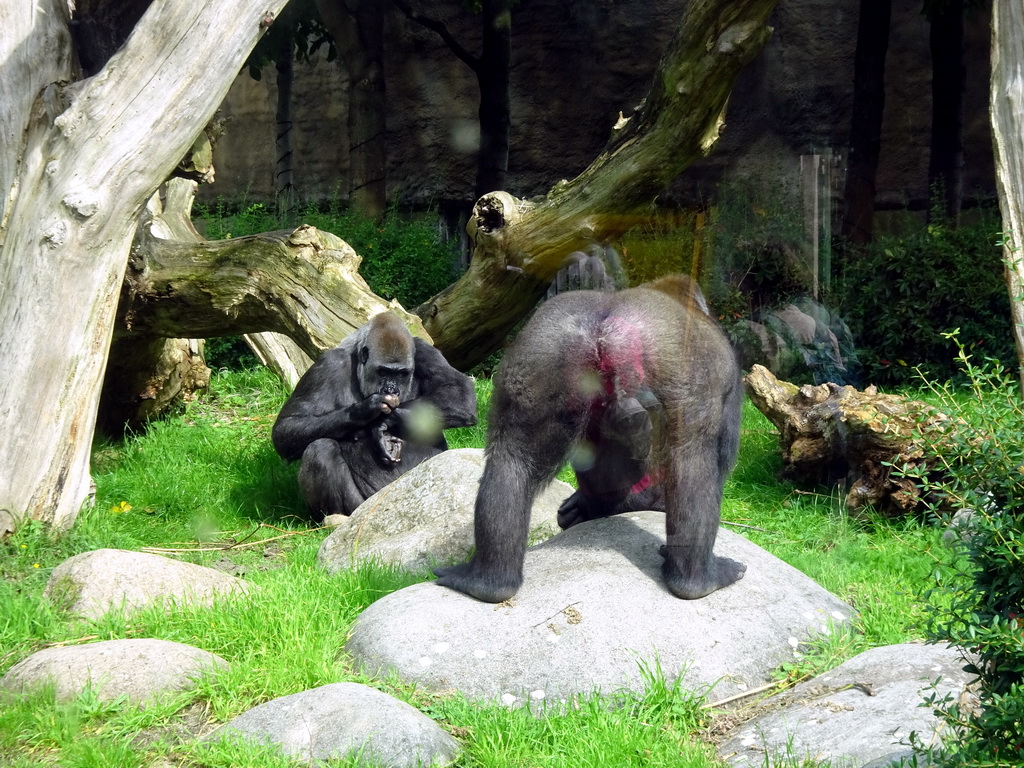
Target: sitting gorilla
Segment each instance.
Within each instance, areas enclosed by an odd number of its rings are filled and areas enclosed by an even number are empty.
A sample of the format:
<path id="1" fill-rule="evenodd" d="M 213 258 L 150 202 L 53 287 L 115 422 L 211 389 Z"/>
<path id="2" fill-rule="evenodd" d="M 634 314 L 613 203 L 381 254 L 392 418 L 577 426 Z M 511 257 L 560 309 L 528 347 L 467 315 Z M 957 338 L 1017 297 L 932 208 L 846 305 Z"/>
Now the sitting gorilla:
<path id="1" fill-rule="evenodd" d="M 559 508 L 559 522 L 563 529 L 584 521 L 635 510 L 658 509 L 666 511 L 666 543 L 661 549 L 664 577 L 669 590 L 679 598 L 696 599 L 741 579 L 747 566 L 714 554 L 723 486 L 737 455 L 744 384 L 727 338 L 710 315 L 698 287 L 687 276 L 672 276 L 616 293 L 581 291 L 561 294 L 548 301 L 535 314 L 506 353 L 493 390 L 485 468 L 475 506 L 475 553 L 468 563 L 435 569 L 439 583 L 493 603 L 512 597 L 521 586 L 531 507 L 537 492 L 553 478 L 568 457 L 575 466 L 579 489 Z"/>
<path id="2" fill-rule="evenodd" d="M 350 514 L 368 497 L 426 459 L 448 448 L 442 429 L 473 425 L 476 421 L 476 397 L 472 379 L 450 367 L 439 351 L 423 340 L 414 338 L 396 314 L 380 313 L 333 348 L 324 352 L 302 377 L 277 417 L 272 433 L 274 448 L 287 461 L 302 459 L 298 485 L 315 520 L 331 514 Z"/>

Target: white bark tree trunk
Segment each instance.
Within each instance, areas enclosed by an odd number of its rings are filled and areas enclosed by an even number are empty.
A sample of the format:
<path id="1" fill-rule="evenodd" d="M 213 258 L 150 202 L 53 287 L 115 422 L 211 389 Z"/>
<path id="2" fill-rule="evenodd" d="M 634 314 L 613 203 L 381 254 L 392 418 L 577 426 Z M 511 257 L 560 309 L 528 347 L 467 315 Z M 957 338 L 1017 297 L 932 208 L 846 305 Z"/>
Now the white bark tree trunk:
<path id="1" fill-rule="evenodd" d="M 992 23 L 990 114 L 993 131 L 997 184 L 1003 227 L 1005 272 L 1011 303 L 1011 315 L 1020 369 L 1021 388 L 1024 393 L 1024 142 L 1024 31 L 1024 5 L 1018 0 L 994 0 Z"/>
<path id="2" fill-rule="evenodd" d="M 68 0 L 19 0 L 0 11 L 0 122 L 4 143 L 0 153 L 0 173 L 5 201 L 0 227 L 0 356 L 5 361 L 0 383 L 0 509 L 16 524 L 28 516 L 66 529 L 91 495 L 89 457 L 99 394 L 114 317 L 137 214 L 151 193 L 164 181 L 213 115 L 250 50 L 286 0 L 219 0 L 213 4 L 155 0 L 123 47 L 95 77 L 66 87 L 75 78 L 68 32 Z"/>

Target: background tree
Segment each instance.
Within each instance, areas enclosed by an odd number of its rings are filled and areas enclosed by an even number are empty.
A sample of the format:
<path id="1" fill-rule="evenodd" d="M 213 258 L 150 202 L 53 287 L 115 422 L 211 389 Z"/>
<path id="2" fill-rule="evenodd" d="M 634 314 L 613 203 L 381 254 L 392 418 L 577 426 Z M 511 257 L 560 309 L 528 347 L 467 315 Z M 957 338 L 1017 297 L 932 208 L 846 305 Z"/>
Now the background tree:
<path id="1" fill-rule="evenodd" d="M 881 134 L 885 97 L 884 76 L 891 17 L 891 0 L 861 0 L 855 61 L 853 100 L 846 182 L 844 197 L 845 208 L 841 233 L 847 241 L 855 245 L 862 245 L 872 240 L 878 162 L 881 149 Z"/>
<path id="2" fill-rule="evenodd" d="M 355 209 L 372 218 L 379 219 L 387 208 L 386 189 L 387 145 L 386 124 L 386 86 L 384 62 L 384 26 L 385 4 L 377 0 L 316 0 L 319 12 L 340 50 L 349 78 L 348 103 L 349 162 L 349 202 Z"/>
<path id="3" fill-rule="evenodd" d="M 481 25 L 481 53 L 477 56 L 469 52 L 452 34 L 444 22 L 421 14 L 405 0 L 393 0 L 394 4 L 410 19 L 439 35 L 456 56 L 468 65 L 476 75 L 480 94 L 478 114 L 480 136 L 475 193 L 476 199 L 489 192 L 504 189 L 508 166 L 509 147 L 511 134 L 510 97 L 512 7 L 516 0 L 475 0 L 469 3 L 472 10 L 480 13 Z"/>
<path id="4" fill-rule="evenodd" d="M 932 195 L 939 194 L 939 207 L 946 219 L 955 225 L 958 220 L 962 201 L 963 175 L 964 90 L 966 83 L 966 70 L 964 60 L 964 19 L 969 0 L 925 0 L 924 11 L 929 21 L 929 43 L 932 61 L 932 126 L 929 168 L 929 190 Z"/>
<path id="5" fill-rule="evenodd" d="M 337 56 L 334 41 L 321 16 L 314 0 L 290 0 L 268 32 L 256 45 L 246 61 L 247 70 L 254 80 L 261 81 L 264 68 L 273 65 L 276 71 L 275 195 L 278 213 L 284 215 L 290 212 L 295 203 L 293 131 L 292 105 L 293 100 L 294 67 L 296 62 L 309 63 L 324 45 L 328 47 L 327 60 L 331 61 Z"/>

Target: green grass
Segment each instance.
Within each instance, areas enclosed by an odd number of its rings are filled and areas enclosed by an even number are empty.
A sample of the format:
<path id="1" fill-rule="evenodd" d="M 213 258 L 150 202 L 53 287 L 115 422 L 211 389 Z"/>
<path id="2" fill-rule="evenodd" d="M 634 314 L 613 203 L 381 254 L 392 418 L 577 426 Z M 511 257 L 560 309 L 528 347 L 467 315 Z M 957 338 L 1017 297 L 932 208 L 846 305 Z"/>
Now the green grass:
<path id="1" fill-rule="evenodd" d="M 329 577 L 314 561 L 325 531 L 310 528 L 296 493 L 295 468 L 280 461 L 269 442 L 270 427 L 287 391 L 263 369 L 215 375 L 210 392 L 189 404 L 186 412 L 122 442 L 95 445 L 96 505 L 84 511 L 71 531 L 55 540 L 43 526 L 28 525 L 0 544 L 0 674 L 34 651 L 55 644 L 129 637 L 154 637 L 195 645 L 228 659 L 231 671 L 200 681 L 194 689 L 142 712 L 120 702 L 102 703 L 89 693 L 60 705 L 47 693 L 7 700 L 0 708 L 0 765 L 132 768 L 169 760 L 170 764 L 208 768 L 242 765 L 269 768 L 289 763 L 256 747 L 193 744 L 179 735 L 206 721 L 220 723 L 270 699 L 333 682 L 351 680 L 373 684 L 423 710 L 458 737 L 465 748 L 458 766 L 712 766 L 713 750 L 704 737 L 714 725 L 702 702 L 649 669 L 647 694 L 583 699 L 577 709 L 542 716 L 427 694 L 394 680 L 373 681 L 360 678 L 341 649 L 354 618 L 378 597 L 419 580 L 398 570 L 369 566 Z M 921 592 L 932 584 L 939 533 L 915 521 L 855 520 L 845 514 L 837 494 L 803 494 L 778 479 L 777 435 L 764 417 L 749 405 L 745 408 L 740 461 L 727 486 L 723 517 L 738 531 L 806 573 L 862 613 L 854 628 L 808 649 L 805 659 L 778 672 L 792 676 L 829 667 L 866 648 L 916 638 Z M 171 556 L 205 565 L 234 566 L 260 588 L 250 599 L 224 602 L 212 608 L 111 614 L 96 622 L 64 619 L 41 597 L 49 572 L 67 557 L 100 547 L 175 549 Z M 485 418 L 478 426 L 448 433 L 451 447 L 483 447 Z M 478 401 L 484 415 L 491 383 L 478 381 Z"/>

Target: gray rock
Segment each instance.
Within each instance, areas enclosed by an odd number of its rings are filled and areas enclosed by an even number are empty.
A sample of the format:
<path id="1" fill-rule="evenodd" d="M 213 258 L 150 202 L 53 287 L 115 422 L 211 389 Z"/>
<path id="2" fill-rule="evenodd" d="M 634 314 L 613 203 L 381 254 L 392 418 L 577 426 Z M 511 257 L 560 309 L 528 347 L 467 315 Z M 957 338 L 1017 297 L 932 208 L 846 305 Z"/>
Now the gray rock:
<path id="1" fill-rule="evenodd" d="M 353 512 L 351 517 L 331 521 L 337 525 L 318 550 L 317 561 L 331 573 L 348 568 L 354 561 L 372 559 L 399 566 L 410 571 L 429 571 L 434 564 L 456 562 L 467 559 L 474 544 L 473 519 L 475 501 L 484 464 L 483 451 L 479 449 L 457 449 L 441 453 L 414 468 L 369 498 Z M 557 508 L 574 490 L 564 482 L 556 481 L 539 495 L 533 506 L 531 541 L 537 542 L 549 538 L 558 532 Z"/>
<path id="2" fill-rule="evenodd" d="M 142 705 L 164 694 L 190 688 L 196 677 L 209 671 L 227 668 L 227 662 L 214 654 L 188 645 L 157 639 L 122 639 L 79 645 L 44 649 L 15 664 L 0 680 L 0 690 L 19 693 L 53 684 L 58 702 L 70 700 L 91 685 L 99 698 L 106 701 L 125 696 L 129 701 Z"/>
<path id="3" fill-rule="evenodd" d="M 278 745 L 284 754 L 301 758 L 305 762 L 319 761 L 334 757 L 345 757 L 356 752 L 376 766 L 411 766 L 446 765 L 453 761 L 458 751 L 458 743 L 430 719 L 411 706 L 375 689 L 355 683 L 335 683 L 272 700 L 243 714 L 207 736 L 206 741 L 237 738 Z"/>
<path id="4" fill-rule="evenodd" d="M 210 605 L 217 596 L 248 591 L 249 586 L 246 582 L 213 569 L 152 554 L 114 549 L 101 549 L 73 556 L 55 568 L 43 594 L 61 608 L 87 618 L 98 618 L 112 609 L 131 610 L 163 602 Z"/>
<path id="5" fill-rule="evenodd" d="M 363 612 L 355 624 L 347 649 L 370 672 L 394 671 L 403 679 L 433 691 L 456 690 L 474 700 L 501 700 L 513 706 L 536 700 L 560 701 L 598 689 L 608 695 L 624 687 L 639 692 L 645 688 L 640 665 L 660 665 L 669 681 L 682 674 L 685 687 L 698 690 L 713 688 L 717 699 L 760 685 L 780 663 L 792 659 L 797 641 L 847 621 L 854 611 L 803 574 L 736 534 L 720 529 L 716 551 L 749 565 L 743 580 L 697 601 L 678 600 L 663 585 L 659 547 L 664 540 L 664 515 L 654 512 L 641 512 L 578 525 L 527 551 L 525 584 L 513 600 L 494 606 L 432 583 L 416 584 L 380 599 Z"/>
<path id="6" fill-rule="evenodd" d="M 856 768 L 867 765 L 885 765 L 914 754 L 908 745 L 909 734 L 914 730 L 926 745 L 938 736 L 940 723 L 928 706 L 920 706 L 925 696 L 935 692 L 940 700 L 949 692 L 956 698 L 964 694 L 967 683 L 975 677 L 961 670 L 965 662 L 954 648 L 918 644 L 903 644 L 876 648 L 863 653 L 828 672 L 761 703 L 761 713 L 735 730 L 719 748 L 719 756 L 734 766 L 759 766 L 765 764 L 767 751 L 774 757 L 789 755 L 830 761 L 832 768 Z"/>

